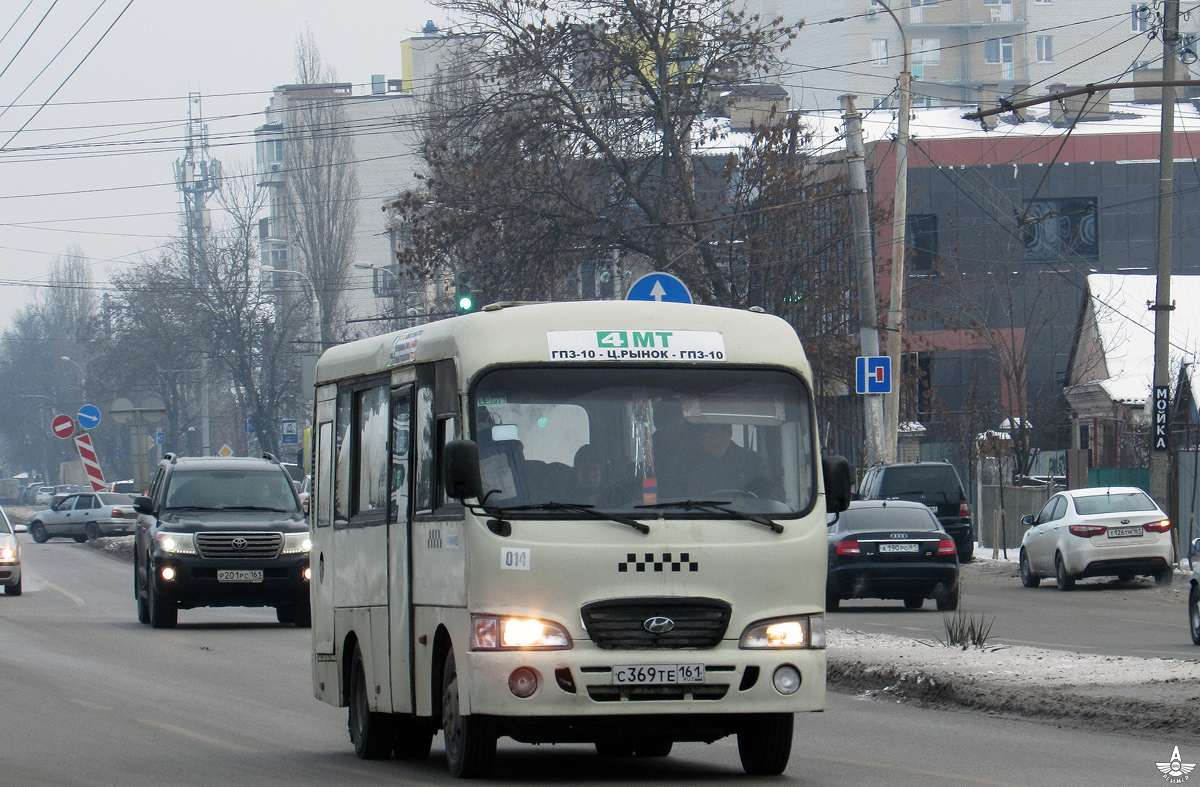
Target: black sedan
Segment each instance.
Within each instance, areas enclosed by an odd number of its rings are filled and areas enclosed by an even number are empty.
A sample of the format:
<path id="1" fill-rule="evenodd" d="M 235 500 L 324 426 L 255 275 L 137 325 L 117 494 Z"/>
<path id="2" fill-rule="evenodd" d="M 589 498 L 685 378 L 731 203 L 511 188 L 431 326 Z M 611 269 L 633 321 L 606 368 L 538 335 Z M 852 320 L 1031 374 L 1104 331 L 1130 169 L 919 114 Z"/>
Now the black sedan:
<path id="1" fill-rule="evenodd" d="M 942 527 L 930 508 L 920 503 L 892 500 L 854 501 L 828 528 L 828 568 L 826 598 L 826 610 L 836 610 L 843 599 L 862 598 L 903 599 L 906 608 L 919 609 L 927 598 L 935 598 L 939 611 L 957 610 L 959 598 L 957 549 L 954 540 Z"/>

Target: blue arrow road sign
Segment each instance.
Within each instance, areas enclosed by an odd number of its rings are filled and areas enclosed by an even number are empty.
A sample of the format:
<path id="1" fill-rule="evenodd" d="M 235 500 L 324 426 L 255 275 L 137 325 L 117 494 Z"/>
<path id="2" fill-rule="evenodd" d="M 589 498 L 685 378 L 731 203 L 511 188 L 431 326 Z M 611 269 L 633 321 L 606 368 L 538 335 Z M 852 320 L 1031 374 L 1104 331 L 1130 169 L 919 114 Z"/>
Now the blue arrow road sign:
<path id="1" fill-rule="evenodd" d="M 688 289 L 679 278 L 671 274 L 659 272 L 654 272 L 645 275 L 636 280 L 630 287 L 626 296 L 626 300 L 636 300 L 665 302 L 692 303 L 692 298 Z"/>
<path id="2" fill-rule="evenodd" d="M 891 358 L 886 356 L 878 357 L 857 357 L 856 388 L 858 394 L 883 394 L 890 393 L 892 384 L 891 369 Z"/>
<path id="3" fill-rule="evenodd" d="M 77 414 L 78 422 L 83 429 L 92 429 L 98 426 L 101 420 L 101 412 L 96 406 L 89 404 L 85 404 L 78 410 Z"/>

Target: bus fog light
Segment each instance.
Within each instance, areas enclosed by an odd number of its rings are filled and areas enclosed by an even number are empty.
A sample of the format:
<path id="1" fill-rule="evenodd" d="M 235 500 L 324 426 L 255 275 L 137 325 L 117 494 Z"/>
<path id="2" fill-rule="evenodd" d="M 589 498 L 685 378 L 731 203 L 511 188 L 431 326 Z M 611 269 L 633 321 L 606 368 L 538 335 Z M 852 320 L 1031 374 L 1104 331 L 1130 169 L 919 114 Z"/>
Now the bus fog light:
<path id="1" fill-rule="evenodd" d="M 176 575 L 176 570 L 172 567 L 168 566 L 161 569 L 161 576 L 163 580 L 168 581 L 172 581 Z"/>
<path id="2" fill-rule="evenodd" d="M 538 685 L 538 675 L 533 669 L 526 667 L 519 667 L 510 674 L 508 682 L 510 690 L 517 698 L 527 698 L 533 694 L 537 689 Z"/>
<path id="3" fill-rule="evenodd" d="M 799 671 L 793 666 L 788 663 L 777 668 L 773 675 L 773 684 L 775 688 L 780 694 L 787 695 L 791 695 L 795 693 L 799 690 L 802 680 Z"/>

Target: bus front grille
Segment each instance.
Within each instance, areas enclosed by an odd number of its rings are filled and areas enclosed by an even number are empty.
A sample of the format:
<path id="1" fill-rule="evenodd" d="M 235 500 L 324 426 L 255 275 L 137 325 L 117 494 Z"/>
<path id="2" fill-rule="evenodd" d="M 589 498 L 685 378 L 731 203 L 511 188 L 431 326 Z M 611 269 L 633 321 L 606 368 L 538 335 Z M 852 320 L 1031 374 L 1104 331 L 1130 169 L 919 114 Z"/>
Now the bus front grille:
<path id="1" fill-rule="evenodd" d="M 648 597 L 605 600 L 586 603 L 581 610 L 582 620 L 591 640 L 601 649 L 707 649 L 716 647 L 726 633 L 732 607 L 726 602 L 709 598 Z"/>

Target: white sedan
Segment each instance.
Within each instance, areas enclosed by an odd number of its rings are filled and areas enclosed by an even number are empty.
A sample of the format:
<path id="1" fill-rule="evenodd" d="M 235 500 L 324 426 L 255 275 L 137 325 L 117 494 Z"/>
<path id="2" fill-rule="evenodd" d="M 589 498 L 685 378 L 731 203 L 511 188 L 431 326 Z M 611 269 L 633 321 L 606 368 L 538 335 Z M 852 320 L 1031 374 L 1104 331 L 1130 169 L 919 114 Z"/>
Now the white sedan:
<path id="1" fill-rule="evenodd" d="M 1052 496 L 1037 516 L 1025 516 L 1021 522 L 1028 526 L 1020 548 L 1020 574 L 1024 587 L 1037 587 L 1043 577 L 1054 577 L 1059 590 L 1070 590 L 1078 578 L 1100 576 L 1115 576 L 1124 581 L 1140 575 L 1152 575 L 1159 585 L 1169 585 L 1173 576 L 1173 557 L 1169 519 L 1146 493 L 1134 487 L 1105 487 L 1064 491 Z"/>
<path id="2" fill-rule="evenodd" d="M 69 495 L 48 509 L 33 514 L 28 522 L 29 533 L 35 542 L 42 543 L 53 537 L 70 537 L 81 543 L 87 540 L 108 536 L 133 534 L 137 516 L 131 497 L 124 494 L 105 492 L 92 493 L 87 492 Z"/>

